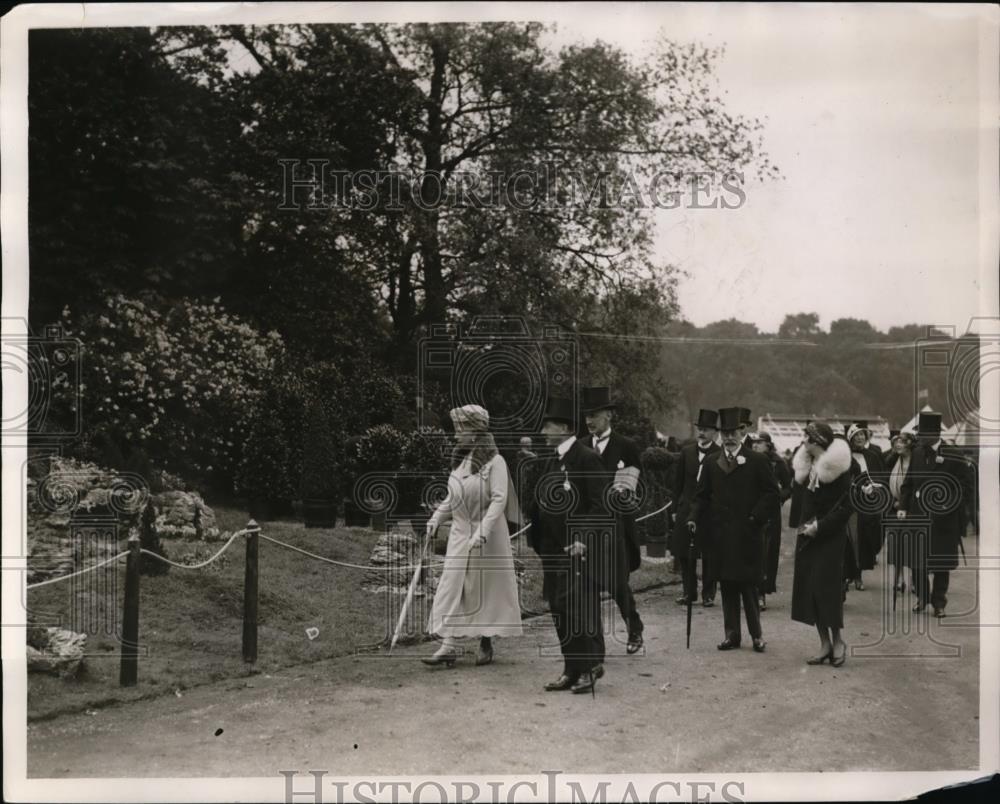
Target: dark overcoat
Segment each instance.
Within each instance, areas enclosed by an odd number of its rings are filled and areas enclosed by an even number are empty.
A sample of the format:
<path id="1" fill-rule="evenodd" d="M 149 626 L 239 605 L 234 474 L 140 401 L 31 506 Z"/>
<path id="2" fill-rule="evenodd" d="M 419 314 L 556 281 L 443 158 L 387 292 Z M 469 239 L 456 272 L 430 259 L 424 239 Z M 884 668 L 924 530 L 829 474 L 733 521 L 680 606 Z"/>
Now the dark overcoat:
<path id="1" fill-rule="evenodd" d="M 612 592 L 614 585 L 605 575 L 607 558 L 618 551 L 614 542 L 619 537 L 612 525 L 614 520 L 608 513 L 604 500 L 608 482 L 607 473 L 597 453 L 578 439 L 561 459 L 554 455 L 543 462 L 537 475 L 536 487 L 530 509 L 529 545 L 543 558 L 565 558 L 564 548 L 579 540 L 586 545 L 585 573 L 589 579 Z M 550 583 L 549 572 L 545 574 L 543 584 Z"/>
<path id="2" fill-rule="evenodd" d="M 690 535 L 686 525 L 698 490 L 699 468 L 703 473 L 705 463 L 714 460 L 721 448 L 714 442 L 708 447 L 704 458 L 699 461 L 699 451 L 696 442 L 682 447 L 675 465 L 672 487 L 672 498 L 674 502 L 674 516 L 675 526 L 671 532 L 668 546 L 673 556 L 690 561 Z M 695 550 L 702 555 L 711 544 L 711 527 L 709 517 L 702 516 L 698 522 L 695 537 Z"/>
<path id="3" fill-rule="evenodd" d="M 807 537 L 800 534 L 797 538 L 794 568 L 791 617 L 796 621 L 828 628 L 843 628 L 843 603 L 842 578 L 847 536 L 847 522 L 852 513 L 850 498 L 851 478 L 850 472 L 851 458 L 849 445 L 842 438 L 835 438 L 831 445 L 815 459 L 816 487 L 809 490 L 810 476 L 814 460 L 803 444 L 793 456 L 794 481 L 789 522 L 791 527 L 800 528 L 814 519 L 818 526 L 815 536 Z"/>
<path id="4" fill-rule="evenodd" d="M 703 467 L 694 502 L 691 507 L 687 522 L 698 522 L 707 517 L 711 526 L 712 547 L 718 580 L 757 585 L 762 584 L 764 573 L 764 527 L 778 497 L 778 487 L 766 456 L 740 448 L 731 467 L 726 464 L 724 449 L 720 449 Z"/>
<path id="5" fill-rule="evenodd" d="M 615 510 L 618 527 L 623 537 L 616 542 L 621 552 L 620 558 L 629 573 L 641 566 L 641 554 L 636 531 L 636 517 L 634 508 L 635 495 L 629 494 L 628 499 L 622 498 L 612 504 Z M 640 452 L 635 442 L 628 438 L 612 431 L 603 452 L 598 451 L 603 465 L 612 481 L 616 472 L 622 468 L 631 467 L 641 471 Z"/>
<path id="6" fill-rule="evenodd" d="M 942 445 L 936 450 L 926 444 L 918 444 L 913 450 L 908 472 L 902 486 L 900 509 L 906 511 L 908 520 L 927 519 L 930 530 L 929 549 L 926 556 L 928 571 L 949 571 L 957 568 L 959 543 L 965 531 L 967 522 L 964 502 L 972 497 L 973 492 L 967 462 L 958 450 Z"/>

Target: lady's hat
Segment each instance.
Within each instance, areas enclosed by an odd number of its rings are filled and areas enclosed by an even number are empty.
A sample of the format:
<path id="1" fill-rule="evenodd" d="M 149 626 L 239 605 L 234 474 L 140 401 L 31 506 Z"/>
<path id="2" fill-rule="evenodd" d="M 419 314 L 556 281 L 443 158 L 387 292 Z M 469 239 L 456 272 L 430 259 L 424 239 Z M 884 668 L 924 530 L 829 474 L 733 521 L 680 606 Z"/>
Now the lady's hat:
<path id="1" fill-rule="evenodd" d="M 719 426 L 718 421 L 719 416 L 718 411 L 705 409 L 700 409 L 695 426 L 698 428 L 718 429 Z"/>
<path id="2" fill-rule="evenodd" d="M 460 424 L 469 429 L 481 431 L 488 431 L 489 423 L 489 415 L 486 409 L 478 405 L 470 405 L 472 404 L 452 409 L 449 414 L 456 427 Z"/>
<path id="3" fill-rule="evenodd" d="M 773 442 L 770 433 L 764 432 L 759 432 L 754 434 L 755 440 L 763 442 L 773 446 Z"/>
<path id="4" fill-rule="evenodd" d="M 870 438 L 871 434 L 868 429 L 859 425 L 859 423 L 855 422 L 848 427 L 846 436 L 849 443 L 853 440 L 854 436 L 860 433 L 864 434 L 866 438 Z"/>
<path id="5" fill-rule="evenodd" d="M 601 410 L 615 410 L 617 405 L 611 401 L 609 387 L 585 387 L 582 391 L 582 402 L 581 409 L 584 414 L 588 414 Z"/>
<path id="6" fill-rule="evenodd" d="M 890 429 L 889 433 L 890 441 L 894 439 L 898 436 L 899 436 L 901 431 L 898 429 Z"/>
<path id="7" fill-rule="evenodd" d="M 719 429 L 723 431 L 734 431 L 739 429 L 742 423 L 741 412 L 743 409 L 736 407 L 730 407 L 728 408 L 723 408 L 719 410 L 719 421 L 720 419 Z"/>
<path id="8" fill-rule="evenodd" d="M 546 421 L 553 421 L 565 423 L 572 427 L 576 425 L 576 413 L 574 409 L 574 404 L 572 399 L 560 397 L 548 397 L 545 411 L 542 417 L 543 423 Z"/>
<path id="9" fill-rule="evenodd" d="M 940 435 L 942 428 L 942 414 L 933 412 L 920 412 L 918 418 L 917 433 L 921 436 L 929 436 Z"/>
<path id="10" fill-rule="evenodd" d="M 833 442 L 834 438 L 833 430 L 827 423 L 812 421 L 805 427 L 806 438 L 808 442 L 826 448 Z"/>
<path id="11" fill-rule="evenodd" d="M 747 408 L 740 407 L 738 408 L 740 419 L 740 425 L 743 426 L 744 425 L 748 426 L 752 425 L 751 410 Z"/>

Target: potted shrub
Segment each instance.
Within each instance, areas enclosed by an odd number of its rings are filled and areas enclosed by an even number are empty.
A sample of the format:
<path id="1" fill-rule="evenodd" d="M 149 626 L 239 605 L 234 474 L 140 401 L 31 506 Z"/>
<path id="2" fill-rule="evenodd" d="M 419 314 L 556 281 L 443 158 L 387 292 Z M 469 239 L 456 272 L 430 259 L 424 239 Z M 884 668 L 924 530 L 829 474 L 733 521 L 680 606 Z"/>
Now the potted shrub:
<path id="1" fill-rule="evenodd" d="M 358 474 L 361 480 L 365 474 L 375 473 L 379 475 L 377 483 L 364 482 L 354 493 L 367 495 L 369 499 L 357 500 L 367 511 L 373 511 L 373 525 L 378 529 L 384 529 L 386 517 L 400 504 L 400 490 L 398 486 L 398 478 L 401 467 L 402 452 L 406 442 L 406 437 L 392 425 L 382 424 L 369 428 L 359 440 L 357 448 Z M 385 485 L 391 486 L 391 492 Z"/>
<path id="2" fill-rule="evenodd" d="M 669 478 L 671 469 L 676 459 L 676 455 L 661 447 L 648 447 L 641 455 L 642 472 L 641 476 L 645 491 L 644 513 L 653 512 L 665 505 L 670 498 Z M 649 518 L 641 524 L 641 530 L 649 557 L 666 557 L 669 537 L 669 511 Z"/>
<path id="3" fill-rule="evenodd" d="M 368 527 L 371 523 L 371 514 L 360 505 L 354 494 L 354 488 L 359 475 L 359 466 L 358 449 L 362 436 L 352 436 L 346 440 L 340 466 L 345 527 Z"/>
<path id="4" fill-rule="evenodd" d="M 433 482 L 447 476 L 446 435 L 442 429 L 430 427 L 420 427 L 409 435 L 402 450 L 401 461 L 403 472 L 400 488 L 400 513 L 408 515 L 414 529 L 418 534 L 422 532 L 432 511 L 428 510 L 428 501 L 424 500 L 424 489 Z"/>
<path id="5" fill-rule="evenodd" d="M 250 516 L 259 520 L 271 520 L 292 514 L 292 499 L 295 493 L 298 479 L 293 472 L 293 466 L 297 466 L 295 440 L 290 433 L 276 391 L 270 389 L 252 421 L 243 457 L 235 478 L 236 492 L 246 498 Z"/>
<path id="6" fill-rule="evenodd" d="M 337 460 L 339 438 L 332 428 L 332 421 L 325 405 L 317 401 L 311 405 L 307 414 L 304 433 L 301 489 L 302 495 L 302 514 L 305 527 L 335 527 L 341 490 Z"/>

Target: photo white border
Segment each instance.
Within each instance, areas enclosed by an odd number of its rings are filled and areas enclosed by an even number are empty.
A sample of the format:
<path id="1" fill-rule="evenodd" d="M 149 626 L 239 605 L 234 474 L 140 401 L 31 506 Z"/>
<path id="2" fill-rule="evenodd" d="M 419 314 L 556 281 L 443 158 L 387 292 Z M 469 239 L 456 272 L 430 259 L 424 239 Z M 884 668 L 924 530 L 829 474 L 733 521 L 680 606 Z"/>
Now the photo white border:
<path id="1" fill-rule="evenodd" d="M 27 211 L 27 33 L 30 28 L 348 22 L 482 21 L 504 19 L 552 21 L 599 13 L 611 4 L 547 3 L 215 3 L 169 4 L 31 4 L 15 8 L 0 21 L 0 144 L 2 148 L 0 214 L 2 230 L 4 334 L 21 334 L 15 321 L 27 318 L 28 236 Z M 998 502 L 1000 449 L 984 449 L 980 460 L 981 541 L 982 565 L 993 570 L 981 572 L 981 617 L 997 625 L 981 629 L 979 771 L 852 773 L 685 774 L 598 776 L 562 775 L 559 782 L 579 781 L 588 790 L 601 781 L 613 781 L 607 798 L 623 794 L 629 780 L 644 801 L 656 783 L 679 782 L 686 794 L 659 800 L 693 800 L 691 782 L 716 782 L 715 801 L 724 782 L 743 782 L 742 800 L 803 800 L 804 793 L 818 801 L 910 798 L 926 791 L 982 778 L 1000 770 L 1000 559 L 1000 517 Z M 285 801 L 284 778 L 61 779 L 53 780 L 26 779 L 26 668 L 23 630 L 15 626 L 2 628 L 4 704 L 4 798 L 22 801 Z M 915 14 L 978 19 L 981 111 L 980 148 L 980 315 L 996 323 L 1000 318 L 997 266 L 1000 262 L 1000 196 L 1000 166 L 996 147 L 1000 100 L 998 37 L 1000 10 L 991 5 L 911 4 L 902 7 Z M 22 473 L 27 450 L 3 438 L 3 570 L 3 611 L 23 615 L 25 496 Z M 986 411 L 1000 411 L 1000 372 L 987 362 L 992 356 L 984 352 L 981 404 Z M 27 396 L 26 377 L 4 376 L 3 411 L 25 409 Z M 672 7 L 691 14 L 754 14 L 755 6 L 684 3 Z M 535 781 L 541 797 L 517 797 L 515 801 L 546 800 L 546 777 L 540 773 L 522 777 L 453 777 L 485 785 L 485 781 Z M 386 781 L 438 779 L 450 793 L 451 777 L 384 777 Z M 327 776 L 327 780 L 347 783 L 348 790 L 363 778 Z M 859 4 L 841 4 L 839 13 L 865 13 Z M 332 786 L 323 801 L 334 801 Z"/>

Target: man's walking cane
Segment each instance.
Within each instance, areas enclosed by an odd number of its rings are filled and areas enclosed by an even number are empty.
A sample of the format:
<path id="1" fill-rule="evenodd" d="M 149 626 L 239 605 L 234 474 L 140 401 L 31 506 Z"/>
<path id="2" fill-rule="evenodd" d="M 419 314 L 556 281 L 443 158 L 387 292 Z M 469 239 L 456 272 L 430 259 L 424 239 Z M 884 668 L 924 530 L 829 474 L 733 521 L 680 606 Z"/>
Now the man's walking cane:
<path id="1" fill-rule="evenodd" d="M 689 550 L 689 554 L 690 576 L 688 586 L 686 621 L 686 648 L 690 650 L 690 642 L 692 626 L 693 592 L 696 582 L 696 568 L 695 545 L 696 541 L 695 534 L 692 530 L 690 535 Z"/>

